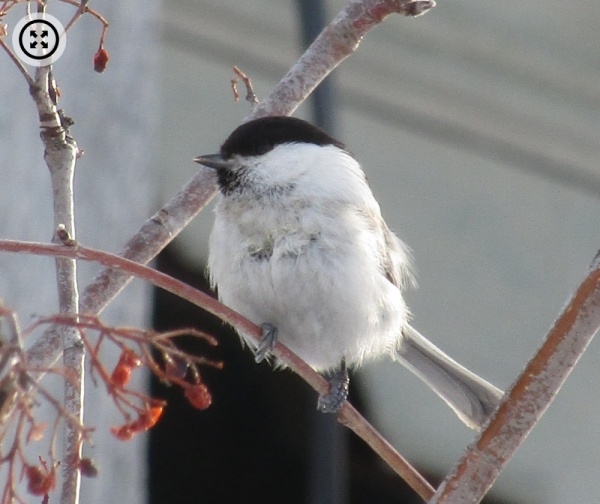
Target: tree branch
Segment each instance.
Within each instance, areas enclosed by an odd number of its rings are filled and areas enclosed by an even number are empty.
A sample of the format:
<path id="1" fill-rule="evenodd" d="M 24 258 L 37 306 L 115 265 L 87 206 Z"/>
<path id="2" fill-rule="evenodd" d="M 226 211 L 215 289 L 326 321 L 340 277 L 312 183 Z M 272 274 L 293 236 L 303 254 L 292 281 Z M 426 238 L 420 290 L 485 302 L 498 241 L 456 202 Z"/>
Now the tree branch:
<path id="1" fill-rule="evenodd" d="M 320 34 L 272 92 L 269 98 L 255 108 L 249 118 L 254 118 L 272 115 L 290 115 L 327 75 L 333 71 L 340 63 L 356 50 L 366 33 L 379 24 L 393 12 L 408 16 L 420 15 L 435 6 L 435 1 L 407 0 L 356 0 L 349 3 Z"/>
<path id="2" fill-rule="evenodd" d="M 56 243 L 74 239 L 74 208 L 73 185 L 75 166 L 78 150 L 75 142 L 68 133 L 69 120 L 59 113 L 56 106 L 56 90 L 50 66 L 43 66 L 36 69 L 34 86 L 31 93 L 38 109 L 42 139 L 45 149 L 44 158 L 50 173 L 53 198 L 55 234 L 52 240 Z M 62 343 L 64 365 L 73 371 L 73 376 L 77 378 L 74 382 L 68 379 L 65 383 L 65 410 L 79 420 L 83 421 L 84 353 L 77 328 L 66 326 L 58 326 L 58 334 Z M 58 256 L 55 261 L 56 267 L 59 308 L 60 313 L 74 314 L 78 312 L 79 298 L 77 283 L 76 260 Z M 68 462 L 62 464 L 62 504 L 70 504 L 79 502 L 80 472 Z M 64 458 L 68 461 L 80 459 L 80 432 L 72 424 L 67 423 L 64 441 Z"/>
<path id="3" fill-rule="evenodd" d="M 542 346 L 506 394 L 496 413 L 480 436 L 469 448 L 438 489 L 430 504 L 440 504 L 479 503 L 513 455 L 554 399 L 560 388 L 600 327 L 600 252 L 593 261 L 588 275 L 578 288 L 548 334 Z"/>

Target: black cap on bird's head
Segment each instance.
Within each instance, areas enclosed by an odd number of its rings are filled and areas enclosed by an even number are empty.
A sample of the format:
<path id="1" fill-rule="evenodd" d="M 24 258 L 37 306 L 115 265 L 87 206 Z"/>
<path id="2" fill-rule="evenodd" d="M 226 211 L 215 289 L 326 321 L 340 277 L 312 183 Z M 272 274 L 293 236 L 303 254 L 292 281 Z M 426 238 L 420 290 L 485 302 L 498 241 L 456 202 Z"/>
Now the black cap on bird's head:
<path id="1" fill-rule="evenodd" d="M 228 160 L 237 155 L 246 157 L 264 155 L 278 145 L 290 143 L 310 143 L 321 146 L 332 145 L 345 149 L 343 144 L 320 129 L 301 119 L 284 116 L 269 116 L 246 122 L 235 129 L 222 145 L 219 154 L 213 154 L 196 157 L 193 161 L 214 169 L 226 169 Z"/>

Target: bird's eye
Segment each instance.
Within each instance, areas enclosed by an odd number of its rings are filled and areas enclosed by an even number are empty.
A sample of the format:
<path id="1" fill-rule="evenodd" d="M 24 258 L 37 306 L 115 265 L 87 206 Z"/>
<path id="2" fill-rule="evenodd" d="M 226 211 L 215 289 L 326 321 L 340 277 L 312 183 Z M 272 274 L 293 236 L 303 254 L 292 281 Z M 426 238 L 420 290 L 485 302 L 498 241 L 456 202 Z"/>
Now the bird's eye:
<path id="1" fill-rule="evenodd" d="M 262 155 L 270 151 L 273 147 L 271 144 L 265 142 L 257 144 L 254 148 L 254 151 L 255 155 Z"/>

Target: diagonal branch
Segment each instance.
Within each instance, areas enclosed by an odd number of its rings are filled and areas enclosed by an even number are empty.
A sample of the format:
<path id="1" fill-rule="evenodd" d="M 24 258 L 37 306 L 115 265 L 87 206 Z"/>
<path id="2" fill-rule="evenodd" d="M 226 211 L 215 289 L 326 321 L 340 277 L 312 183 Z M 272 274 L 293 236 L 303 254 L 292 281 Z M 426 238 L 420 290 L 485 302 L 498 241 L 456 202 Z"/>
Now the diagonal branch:
<path id="1" fill-rule="evenodd" d="M 136 262 L 104 252 L 78 245 L 68 246 L 7 240 L 0 240 L 0 251 L 26 253 L 38 255 L 73 258 L 95 262 L 105 266 L 117 269 L 147 281 L 180 297 L 209 312 L 255 340 L 258 345 L 263 331 L 256 325 L 207 294 L 165 274 Z M 434 491 L 427 481 L 363 418 L 350 403 L 346 402 L 339 414 L 340 422 L 350 428 L 360 437 L 426 501 L 433 495 Z M 321 395 L 328 392 L 330 386 L 326 380 L 286 347 L 278 342 L 273 349 L 273 354 L 288 367 L 298 374 L 314 389 Z"/>
<path id="2" fill-rule="evenodd" d="M 348 4 L 320 34 L 272 92 L 269 98 L 255 108 L 250 118 L 254 118 L 272 115 L 291 115 L 307 96 L 317 87 L 319 83 L 345 59 L 355 51 L 367 32 L 382 22 L 391 14 L 396 13 L 413 17 L 423 14 L 436 5 L 434 0 L 354 0 Z"/>
<path id="3" fill-rule="evenodd" d="M 554 399 L 562 385 L 600 327 L 600 252 L 593 261 L 588 275 L 578 288 L 548 334 L 542 346 L 509 390 L 496 413 L 480 436 L 469 448 L 442 484 L 429 504 L 440 504 L 479 503 L 513 455 Z"/>

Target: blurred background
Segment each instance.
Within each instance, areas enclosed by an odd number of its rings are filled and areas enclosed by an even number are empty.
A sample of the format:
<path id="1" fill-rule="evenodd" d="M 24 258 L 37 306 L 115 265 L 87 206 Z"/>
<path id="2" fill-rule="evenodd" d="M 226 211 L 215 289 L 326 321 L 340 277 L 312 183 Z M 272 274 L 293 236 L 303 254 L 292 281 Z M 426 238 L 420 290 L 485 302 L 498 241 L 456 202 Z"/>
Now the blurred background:
<path id="1" fill-rule="evenodd" d="M 366 36 L 358 50 L 336 70 L 316 99 L 304 104 L 296 115 L 320 124 L 349 146 L 362 165 L 388 224 L 413 250 L 419 288 L 406 293 L 416 328 L 457 360 L 504 390 L 517 376 L 539 345 L 600 247 L 600 127 L 600 66 L 598 62 L 600 5 L 593 2 L 441 0 L 434 10 L 415 20 L 393 15 Z M 91 60 L 97 46 L 100 25 L 88 15 L 72 30 L 64 56 L 54 65 L 64 109 L 77 122 L 72 131 L 85 153 L 76 172 L 79 239 L 85 244 L 114 251 L 195 173 L 194 156 L 217 151 L 222 141 L 251 112 L 247 102 L 234 103 L 230 84 L 234 64 L 250 76 L 259 99 L 266 97 L 298 57 L 321 23 L 331 20 L 346 3 L 338 0 L 181 0 L 171 2 L 129 0 L 96 5 L 111 24 L 105 44 L 112 58 L 104 75 L 93 74 Z M 225 363 L 223 371 L 206 370 L 205 379 L 215 398 L 207 411 L 194 411 L 177 391 L 152 383 L 152 394 L 170 400 L 164 416 L 147 438 L 125 444 L 96 432 L 96 446 L 87 453 L 102 462 L 99 479 L 84 483 L 84 502 L 217 503 L 225 502 L 354 503 L 421 502 L 360 441 L 315 413 L 316 394 L 289 371 L 272 371 L 267 364 L 256 365 L 233 333 L 200 311 L 162 292 L 150 293 L 137 284 L 112 307 L 108 323 L 152 324 L 159 329 L 194 325 L 221 334 L 217 349 L 196 349 Z M 599 357 L 593 342 L 552 405 L 491 490 L 487 503 L 566 504 L 598 501 L 600 452 Z M 435 484 L 447 473 L 475 437 L 429 389 L 399 365 L 384 361 L 368 364 L 352 374 L 351 399 L 400 452 Z M 48 240 L 52 233 L 49 197 L 33 106 L 21 77 L 3 55 L 0 77 L 0 165 L 6 181 L 0 187 L 0 208 L 6 217 L 0 225 L 2 237 Z M 43 259 L 0 258 L 0 296 L 26 317 L 53 312 L 53 274 Z M 204 271 L 213 212 L 206 208 L 156 262 L 161 269 L 206 289 Z M 91 386 L 92 408 L 87 414 L 92 423 L 108 422 L 99 391 Z M 71 7 L 57 2 L 50 13 L 68 21 Z M 82 268 L 82 286 L 96 269 Z"/>

